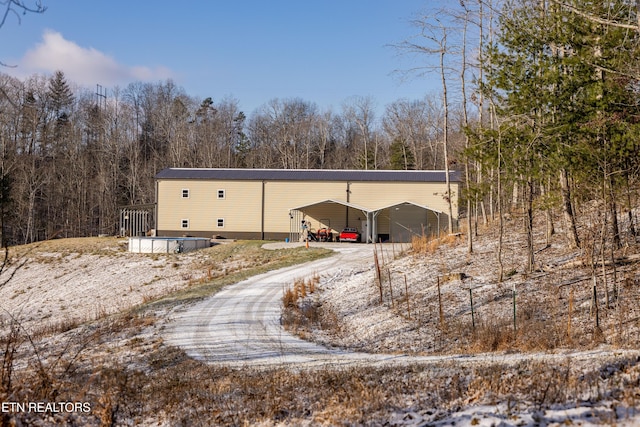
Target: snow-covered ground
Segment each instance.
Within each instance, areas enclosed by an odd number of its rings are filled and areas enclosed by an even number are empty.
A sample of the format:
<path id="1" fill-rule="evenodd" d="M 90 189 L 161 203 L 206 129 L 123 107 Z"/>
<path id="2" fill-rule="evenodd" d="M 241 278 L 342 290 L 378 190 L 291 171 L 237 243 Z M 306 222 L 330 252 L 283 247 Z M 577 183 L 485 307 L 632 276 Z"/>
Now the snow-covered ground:
<path id="1" fill-rule="evenodd" d="M 386 353 L 424 355 L 445 360 L 458 353 L 464 366 L 475 363 L 500 366 L 508 377 L 514 361 L 550 361 L 556 357 L 557 366 L 568 365 L 574 374 L 611 370 L 626 380 L 616 384 L 603 384 L 603 393 L 583 394 L 581 398 L 550 405 L 540 405 L 527 400 L 526 392 L 504 399 L 487 397 L 448 411 L 400 413 L 391 424 L 404 425 L 456 426 L 621 425 L 640 425 L 640 406 L 634 396 L 640 396 L 639 306 L 640 270 L 634 261 L 625 262 L 636 248 L 632 241 L 619 256 L 624 259 L 616 269 L 607 268 L 607 291 L 603 290 L 604 280 L 600 268 L 594 283 L 590 269 L 578 265 L 583 252 L 567 250 L 557 239 L 549 246 L 541 246 L 536 253 L 536 271 L 524 275 L 525 251 L 516 235 L 506 238 L 503 253 L 504 272 L 510 272 L 503 282 L 498 282 L 498 264 L 495 240 L 487 235 L 476 240 L 474 254 L 468 254 L 466 242 L 448 240 L 429 253 L 412 253 L 407 249 L 402 257 L 398 248 L 380 244 L 376 249 L 381 266 L 382 287 L 372 260 L 361 269 L 336 269 L 321 277 L 316 293 L 305 298 L 300 305 L 315 305 L 331 315 L 336 327 L 322 328 L 317 323 L 300 327 L 299 332 L 308 339 L 324 345 L 377 354 Z M 516 296 L 518 328 L 515 339 L 511 332 L 514 291 Z M 489 346 L 482 339 L 496 338 L 490 334 L 507 337 L 496 341 L 494 352 L 477 354 Z M 630 366 L 620 370 L 618 360 L 626 358 Z M 597 303 L 593 299 L 593 283 L 597 285 Z M 472 294 L 474 310 L 472 319 L 470 289 Z M 531 384 L 523 383 L 523 388 L 535 387 Z M 458 375 L 453 367 L 451 375 Z"/>
<path id="2" fill-rule="evenodd" d="M 204 273 L 193 268 L 193 264 L 198 258 L 197 254 L 177 254 L 170 257 L 128 253 L 123 250 L 126 240 L 105 239 L 105 243 L 112 245 L 111 252 L 104 254 L 69 252 L 62 253 L 34 252 L 17 259 L 1 276 L 6 283 L 0 287 L 0 325 L 7 325 L 11 316 L 20 322 L 21 326 L 31 333 L 49 329 L 64 329 L 64 325 L 75 325 L 127 309 L 188 285 L 189 281 Z"/>
<path id="3" fill-rule="evenodd" d="M 432 253 L 411 254 L 407 245 L 354 245 L 360 254 L 352 260 L 337 258 L 288 271 L 288 275 L 277 277 L 277 297 L 268 299 L 279 314 L 282 291 L 297 278 L 320 277 L 315 291 L 300 302 L 315 305 L 332 318 L 333 327 L 323 328 L 316 324 L 304 325 L 298 332 L 317 345 L 333 349 L 322 355 L 320 368 L 332 369 L 335 353 L 358 355 L 358 363 L 432 364 L 443 375 L 470 375 L 466 383 L 474 383 L 469 367 L 495 367 L 523 389 L 506 395 L 481 392 L 477 398 L 453 403 L 449 408 L 394 407 L 386 417 L 388 425 L 479 426 L 500 425 L 640 425 L 640 379 L 638 270 L 635 264 L 624 265 L 617 272 L 620 286 L 606 309 L 604 291 L 599 283 L 601 332 L 594 334 L 594 309 L 591 297 L 591 278 L 586 269 L 567 268 L 578 260 L 582 253 L 566 251 L 557 240 L 549 247 L 539 247 L 536 256 L 538 271 L 525 276 L 522 272 L 524 250 L 513 235 L 505 244 L 503 261 L 508 280 L 498 284 L 495 239 L 480 237 L 473 255 L 468 255 L 463 240 L 444 243 Z M 66 330 L 61 325 L 72 325 L 126 309 L 187 286 L 211 273 L 201 267 L 202 253 L 161 256 L 125 253 L 119 245 L 110 252 L 72 251 L 44 253 L 32 256 L 0 289 L 1 326 L 7 327 L 10 313 L 29 331 Z M 542 404 L 531 399 L 531 385 L 518 376 L 530 361 L 569 370 L 572 378 L 597 376 L 583 385 L 572 382 L 566 389 L 581 391 L 562 403 Z M 476 328 L 511 325 L 513 287 L 517 296 L 519 327 L 517 344 L 509 340 L 497 342 L 495 351 L 487 352 L 473 335 L 469 295 L 472 290 Z M 199 304 L 169 310 L 156 326 L 145 329 L 143 338 L 159 343 L 163 337 L 180 346 L 186 337 L 173 325 L 188 316 Z M 275 341 L 281 347 L 285 333 L 279 324 L 269 324 L 270 333 L 278 335 Z M 377 252 L 383 279 L 382 304 L 373 253 Z M 206 336 L 201 336 L 193 355 L 205 353 Z M 545 349 L 552 338 L 533 340 L 534 334 L 555 337 L 552 349 Z M 256 337 L 250 333 L 241 343 L 231 342 L 236 350 Z M 439 313 L 438 276 L 440 280 L 442 318 Z M 283 364 L 282 347 L 275 357 Z M 201 323 L 205 320 L 195 315 L 190 321 Z M 261 317 L 253 310 L 248 319 Z M 244 360 L 245 369 L 252 369 Z"/>
<path id="4" fill-rule="evenodd" d="M 481 317 L 488 317 L 495 298 L 491 292 L 504 292 L 487 268 L 492 252 L 479 253 L 480 265 L 475 265 L 464 256 L 464 245 L 455 242 L 440 249 L 455 254 L 451 258 L 436 253 L 431 259 L 437 262 L 425 262 L 426 256 L 407 255 L 408 247 L 396 245 L 336 246 L 340 254 L 329 259 L 265 274 L 230 287 L 202 303 L 174 312 L 164 334 L 169 343 L 180 346 L 195 358 L 211 363 L 248 368 L 289 366 L 293 368 L 341 369 L 347 366 L 392 366 L 411 364 L 425 364 L 439 370 L 445 369 L 455 376 L 470 366 L 502 368 L 507 377 L 527 363 L 544 363 L 550 366 L 571 366 L 571 376 L 606 369 L 609 375 L 618 374 L 627 378 L 626 384 L 638 384 L 640 351 L 602 342 L 578 348 L 561 346 L 552 350 L 523 352 L 517 348 L 477 354 L 450 352 L 458 344 L 445 342 L 452 339 L 438 330 L 439 319 L 431 319 L 417 306 L 422 302 L 425 308 L 437 293 L 437 284 L 431 284 L 433 277 L 446 275 L 451 269 L 465 273 L 441 284 L 448 303 L 442 314 L 446 317 L 468 316 L 452 303 L 468 295 L 469 286 L 475 291 Z M 582 393 L 579 400 L 549 404 L 534 403 L 525 390 L 505 401 L 498 397 L 484 397 L 456 408 L 438 411 L 426 410 L 401 411 L 390 416 L 390 425 L 485 425 L 524 426 L 569 424 L 582 425 L 640 425 L 640 413 L 632 400 L 620 399 L 620 385 L 603 385 L 604 391 Z M 317 291 L 302 299 L 301 304 L 317 304 L 335 316 L 338 327 L 327 330 L 316 326 L 298 332 L 322 346 L 316 346 L 291 336 L 279 326 L 282 292 L 297 280 L 311 277 L 320 275 Z M 381 305 L 373 254 L 375 250 L 384 262 L 383 270 L 392 272 L 394 304 L 386 281 Z M 544 298 L 545 286 L 538 291 L 529 284 L 529 298 Z M 511 279 L 518 288 L 527 287 L 528 276 Z M 406 308 L 406 291 L 418 295 L 408 299 L 413 308 Z M 523 388 L 535 388 L 536 379 L 523 383 Z M 577 256 L 563 253 L 562 262 L 568 262 Z M 575 328 L 586 321 L 576 314 Z M 635 396 L 640 390 L 626 390 Z M 547 253 L 556 258 L 551 247 Z M 619 360 L 631 361 L 620 365 Z"/>

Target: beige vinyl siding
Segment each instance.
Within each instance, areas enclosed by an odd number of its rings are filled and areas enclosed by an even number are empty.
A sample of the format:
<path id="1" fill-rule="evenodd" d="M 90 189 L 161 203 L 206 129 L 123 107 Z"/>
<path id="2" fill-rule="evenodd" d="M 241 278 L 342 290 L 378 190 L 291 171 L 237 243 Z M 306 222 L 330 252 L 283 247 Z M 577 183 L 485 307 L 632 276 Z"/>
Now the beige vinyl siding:
<path id="1" fill-rule="evenodd" d="M 446 229 L 447 223 L 446 215 L 442 215 L 439 223 L 437 214 L 431 211 L 425 211 L 425 217 L 424 231 L 426 235 L 433 235 L 438 233 L 438 226 L 441 230 Z M 377 233 L 383 235 L 391 235 L 391 211 L 392 207 L 388 209 L 383 209 L 377 217 L 376 219 L 377 223 Z"/>
<path id="2" fill-rule="evenodd" d="M 377 232 L 379 234 L 390 234 L 390 218 L 389 209 L 385 209 L 380 212 L 376 218 Z"/>
<path id="3" fill-rule="evenodd" d="M 288 233 L 290 229 L 290 225 L 289 210 L 297 207 L 331 199 L 344 201 L 346 196 L 346 183 L 342 182 L 317 182 L 309 181 L 305 182 L 295 181 L 270 181 L 265 183 L 265 230 L 269 232 Z M 319 218 L 314 218 L 312 226 L 317 228 Z"/>
<path id="4" fill-rule="evenodd" d="M 311 223 L 311 230 L 315 231 L 321 228 L 328 227 L 338 231 L 345 227 L 346 207 L 342 205 L 332 204 L 322 204 L 324 205 L 315 206 L 305 210 L 306 214 L 306 218 L 305 219 Z"/>
<path id="5" fill-rule="evenodd" d="M 158 230 L 182 230 L 186 233 L 202 231 L 216 231 L 219 218 L 224 218 L 224 231 L 237 231 L 260 232 L 261 212 L 261 191 L 262 183 L 254 181 L 212 181 L 190 180 L 158 180 Z M 181 229 L 181 220 L 189 218 L 189 229 Z M 189 189 L 189 198 L 182 198 L 182 189 Z M 223 199 L 218 199 L 218 190 L 224 190 L 225 194 Z"/>
<path id="6" fill-rule="evenodd" d="M 266 237 L 287 235 L 291 231 L 298 231 L 289 216 L 290 209 L 302 207 L 314 231 L 327 225 L 337 232 L 347 226 L 356 227 L 362 232 L 362 222 L 366 220 L 366 215 L 359 209 L 333 203 L 325 203 L 315 206 L 310 205 L 328 200 L 347 203 L 347 187 L 350 191 L 348 203 L 371 211 L 384 208 L 376 217 L 377 234 L 388 235 L 391 229 L 389 207 L 399 203 L 409 202 L 445 213 L 441 218 L 441 228 L 446 226 L 447 203 L 443 197 L 446 191 L 446 183 L 416 182 L 387 182 L 305 181 L 283 180 L 271 181 L 251 180 L 157 179 L 157 229 L 164 232 L 199 235 L 219 234 L 224 236 L 243 235 L 258 239 L 263 231 Z M 429 212 L 426 219 L 434 231 L 437 227 L 437 217 Z M 458 183 L 451 183 L 455 201 L 458 196 Z M 185 219 L 189 220 L 188 230 L 180 226 Z M 457 219 L 458 207 L 453 204 L 453 216 Z M 224 219 L 224 227 L 218 227 L 218 219 Z M 220 190 L 224 191 L 224 198 L 218 198 Z M 183 190 L 188 190 L 188 197 L 183 197 Z"/>
<path id="7" fill-rule="evenodd" d="M 446 192 L 446 183 L 395 182 L 355 182 L 351 184 L 351 202 L 356 205 L 370 207 L 374 208 L 387 206 L 408 201 L 419 205 L 428 207 L 434 210 L 444 212 L 448 212 L 448 206 L 446 201 L 443 196 Z M 457 183 L 452 183 L 451 187 L 454 194 L 454 200 L 457 200 L 458 194 L 458 187 Z M 454 202 L 453 211 L 453 216 L 457 219 L 457 206 Z"/>

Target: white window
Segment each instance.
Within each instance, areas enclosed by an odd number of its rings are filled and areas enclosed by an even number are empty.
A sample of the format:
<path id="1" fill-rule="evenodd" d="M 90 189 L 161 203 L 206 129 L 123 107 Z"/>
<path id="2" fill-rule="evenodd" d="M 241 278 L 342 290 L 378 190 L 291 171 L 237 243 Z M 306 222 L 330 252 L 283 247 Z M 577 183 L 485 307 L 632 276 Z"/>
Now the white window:
<path id="1" fill-rule="evenodd" d="M 189 219 L 182 219 L 181 222 L 181 228 L 184 229 L 188 229 L 189 227 Z"/>
<path id="2" fill-rule="evenodd" d="M 225 222 L 224 218 L 218 218 L 217 221 L 217 227 L 220 228 L 224 228 L 224 222 Z"/>
<path id="3" fill-rule="evenodd" d="M 189 198 L 189 189 L 182 189 L 182 198 Z"/>
<path id="4" fill-rule="evenodd" d="M 223 189 L 218 189 L 217 192 L 217 198 L 220 199 L 225 199 L 225 190 Z"/>

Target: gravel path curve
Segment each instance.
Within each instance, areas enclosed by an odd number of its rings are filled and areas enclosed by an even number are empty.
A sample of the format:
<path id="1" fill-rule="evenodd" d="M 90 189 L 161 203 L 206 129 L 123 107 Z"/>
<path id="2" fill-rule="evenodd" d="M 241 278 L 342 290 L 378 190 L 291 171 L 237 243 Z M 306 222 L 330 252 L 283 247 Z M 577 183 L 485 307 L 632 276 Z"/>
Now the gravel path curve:
<path id="1" fill-rule="evenodd" d="M 380 366 L 415 363 L 439 363 L 446 362 L 470 364 L 481 363 L 517 363 L 523 360 L 565 360 L 569 358 L 576 361 L 639 353 L 625 351 L 597 350 L 582 352 L 564 351 L 553 353 L 415 356 L 359 353 L 321 346 L 301 339 L 283 330 L 280 321 L 283 290 L 299 278 L 311 277 L 314 273 L 331 274 L 343 269 L 361 271 L 373 268 L 373 246 L 361 244 L 335 244 L 330 246 L 336 251 L 335 256 L 265 273 L 227 287 L 209 298 L 193 305 L 184 306 L 174 311 L 162 334 L 166 343 L 180 347 L 191 357 L 203 361 L 237 368 L 248 367 L 274 367 L 283 366 L 301 368 L 351 366 L 355 365 Z"/>
<path id="2" fill-rule="evenodd" d="M 337 255 L 322 259 L 265 273 L 227 287 L 211 297 L 192 306 L 184 307 L 173 313 L 172 320 L 167 326 L 163 335 L 166 342 L 183 348 L 190 356 L 200 360 L 235 366 L 257 365 L 270 366 L 295 364 L 300 365 L 351 364 L 369 359 L 373 356 L 327 348 L 301 339 L 285 331 L 280 324 L 282 291 L 291 285 L 295 279 L 309 277 L 316 273 L 329 273 L 333 270 L 349 268 L 369 268 L 372 258 L 373 247 L 369 245 L 343 244 L 332 246 Z M 382 360 L 393 356 L 378 356 Z"/>

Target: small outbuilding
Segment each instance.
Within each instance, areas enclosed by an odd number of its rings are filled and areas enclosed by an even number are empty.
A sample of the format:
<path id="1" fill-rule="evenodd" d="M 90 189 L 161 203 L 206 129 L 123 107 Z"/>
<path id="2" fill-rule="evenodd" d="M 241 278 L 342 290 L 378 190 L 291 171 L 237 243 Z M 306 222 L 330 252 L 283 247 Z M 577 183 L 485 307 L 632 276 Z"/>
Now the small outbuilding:
<path id="1" fill-rule="evenodd" d="M 445 171 L 337 170 L 214 169 L 185 169 L 169 168 L 156 174 L 156 205 L 157 235 L 206 237 L 219 236 L 230 238 L 298 241 L 305 229 L 314 234 L 319 230 L 329 230 L 335 238 L 343 228 L 357 228 L 365 242 L 382 241 L 407 242 L 415 235 L 434 235 L 447 229 L 449 216 L 448 198 L 452 200 L 451 210 L 452 222 L 457 226 L 460 178 L 457 172 L 449 172 L 451 195 L 447 191 Z"/>

